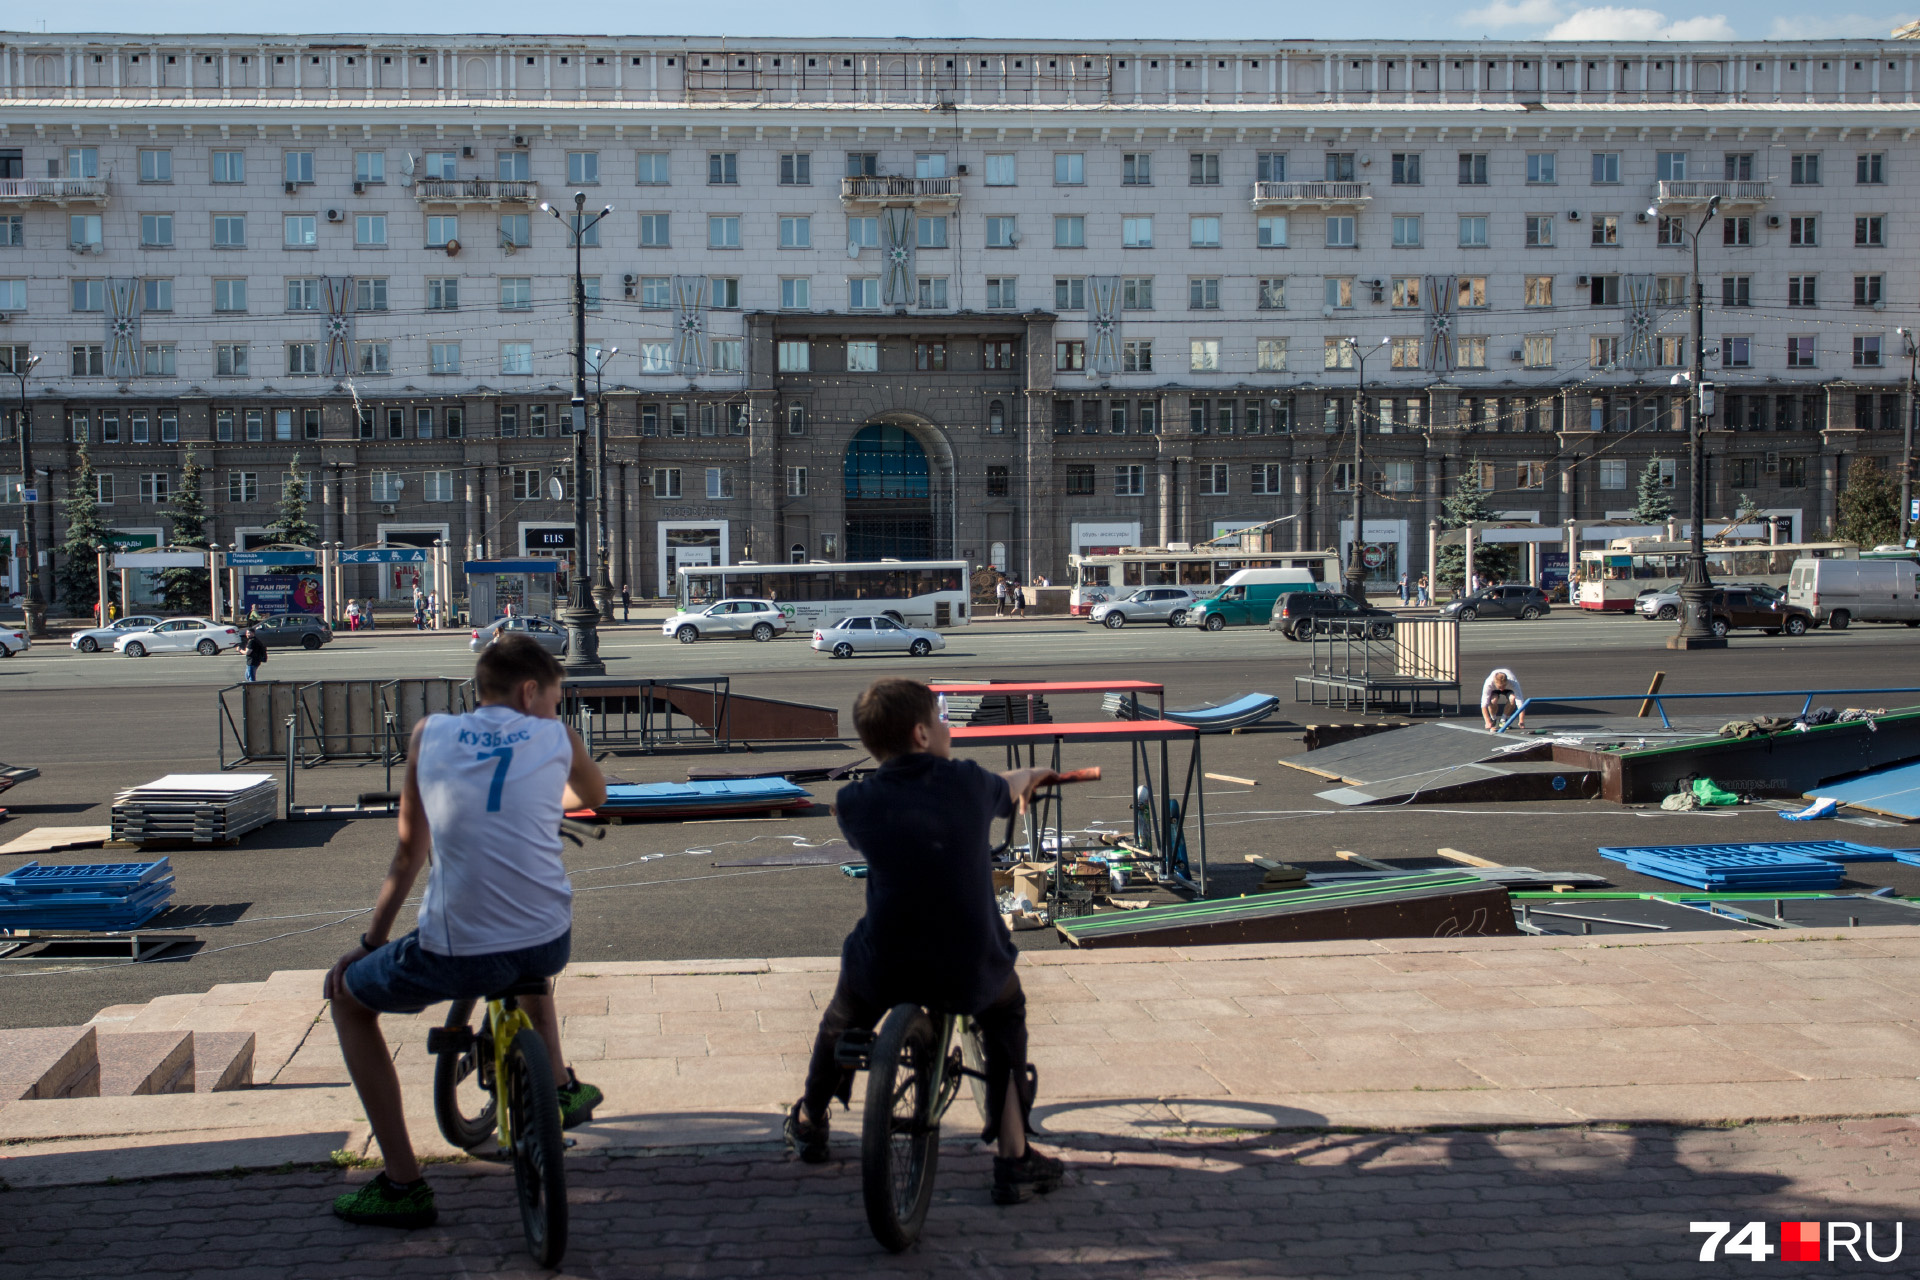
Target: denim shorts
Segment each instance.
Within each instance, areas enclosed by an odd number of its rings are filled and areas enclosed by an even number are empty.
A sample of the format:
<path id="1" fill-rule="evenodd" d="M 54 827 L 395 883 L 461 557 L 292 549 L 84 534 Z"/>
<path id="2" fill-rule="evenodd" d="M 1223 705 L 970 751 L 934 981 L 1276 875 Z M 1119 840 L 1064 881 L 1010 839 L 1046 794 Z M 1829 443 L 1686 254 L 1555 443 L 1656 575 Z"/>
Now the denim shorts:
<path id="1" fill-rule="evenodd" d="M 380 1013 L 417 1013 L 436 1003 L 457 999 L 480 998 L 520 983 L 548 978 L 562 971 L 570 958 L 570 930 L 549 942 L 520 950 L 471 956 L 445 956 L 422 948 L 417 930 L 393 940 L 347 967 L 343 976 L 348 991 L 361 1005 Z"/>

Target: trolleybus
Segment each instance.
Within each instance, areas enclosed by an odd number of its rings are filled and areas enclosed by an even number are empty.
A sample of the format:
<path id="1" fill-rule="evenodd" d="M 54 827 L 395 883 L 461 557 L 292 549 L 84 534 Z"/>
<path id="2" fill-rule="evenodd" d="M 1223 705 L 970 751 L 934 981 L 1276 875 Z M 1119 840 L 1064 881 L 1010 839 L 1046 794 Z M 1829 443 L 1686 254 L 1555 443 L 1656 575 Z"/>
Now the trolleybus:
<path id="1" fill-rule="evenodd" d="M 1613 539 L 1604 550 L 1581 551 L 1575 599 L 1580 609 L 1599 612 L 1631 612 L 1639 596 L 1646 591 L 1676 588 L 1684 581 L 1689 548 L 1688 542 L 1646 538 Z M 1764 584 L 1785 590 L 1795 560 L 1809 558 L 1859 559 L 1860 549 L 1856 543 L 1840 541 L 1771 544 L 1709 545 L 1705 548 L 1708 572 L 1716 583 Z"/>

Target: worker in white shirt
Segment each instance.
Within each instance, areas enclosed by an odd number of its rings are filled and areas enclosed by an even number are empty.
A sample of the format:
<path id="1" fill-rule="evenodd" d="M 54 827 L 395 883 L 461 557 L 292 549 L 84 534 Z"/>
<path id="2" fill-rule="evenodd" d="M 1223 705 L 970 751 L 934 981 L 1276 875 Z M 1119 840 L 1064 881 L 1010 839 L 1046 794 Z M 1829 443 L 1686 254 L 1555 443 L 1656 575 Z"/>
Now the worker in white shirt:
<path id="1" fill-rule="evenodd" d="M 1512 670 L 1504 667 L 1493 670 L 1484 682 L 1480 702 L 1484 726 L 1489 731 L 1495 731 L 1499 722 L 1519 709 L 1513 727 L 1525 730 L 1525 713 L 1521 705 L 1525 697 L 1517 676 Z"/>

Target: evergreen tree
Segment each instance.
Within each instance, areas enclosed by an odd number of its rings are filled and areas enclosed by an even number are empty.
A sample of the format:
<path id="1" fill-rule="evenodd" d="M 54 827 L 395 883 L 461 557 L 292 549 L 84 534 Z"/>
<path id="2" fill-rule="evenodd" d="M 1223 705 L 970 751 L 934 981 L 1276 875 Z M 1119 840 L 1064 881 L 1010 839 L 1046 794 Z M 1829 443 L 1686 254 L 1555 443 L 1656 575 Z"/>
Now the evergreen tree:
<path id="1" fill-rule="evenodd" d="M 1846 482 L 1838 499 L 1838 519 L 1832 532 L 1839 538 L 1855 542 L 1864 549 L 1898 541 L 1900 536 L 1899 488 L 1875 459 L 1856 459 L 1848 469 Z"/>
<path id="2" fill-rule="evenodd" d="M 1673 505 L 1669 490 L 1661 482 L 1661 461 L 1657 455 L 1649 460 L 1638 481 L 1637 500 L 1633 515 L 1640 523 L 1650 525 L 1664 525 L 1673 515 Z"/>
<path id="3" fill-rule="evenodd" d="M 1480 463 L 1470 460 L 1463 470 L 1452 495 L 1443 500 L 1440 523 L 1443 530 L 1463 529 L 1470 521 L 1489 521 L 1496 518 L 1488 502 L 1486 492 L 1479 483 Z M 1515 553 L 1509 544 L 1491 544 L 1475 541 L 1474 572 L 1498 580 L 1512 574 Z M 1462 585 L 1465 579 L 1465 546 L 1441 545 L 1438 550 L 1438 565 L 1435 584 Z"/>
<path id="4" fill-rule="evenodd" d="M 299 470 L 299 453 L 294 453 L 283 481 L 282 495 L 275 515 L 264 530 L 268 543 L 283 543 L 301 547 L 313 547 L 318 541 L 319 531 L 306 515 L 307 497 L 306 485 Z"/>
<path id="5" fill-rule="evenodd" d="M 163 513 L 171 523 L 170 543 L 176 547 L 206 548 L 208 511 L 201 489 L 204 471 L 190 446 L 186 453 L 179 485 Z M 176 567 L 160 571 L 160 598 L 166 609 L 178 612 L 207 608 L 210 603 L 209 573 L 206 568 Z"/>
<path id="6" fill-rule="evenodd" d="M 56 576 L 56 588 L 60 603 L 69 616 L 89 617 L 99 599 L 97 548 L 107 543 L 110 531 L 99 510 L 96 474 L 85 446 L 79 450 L 78 464 L 70 477 L 68 495 L 63 504 L 66 532 L 59 549 L 62 557 Z M 117 580 L 109 574 L 108 597 L 111 601 L 117 594 Z"/>

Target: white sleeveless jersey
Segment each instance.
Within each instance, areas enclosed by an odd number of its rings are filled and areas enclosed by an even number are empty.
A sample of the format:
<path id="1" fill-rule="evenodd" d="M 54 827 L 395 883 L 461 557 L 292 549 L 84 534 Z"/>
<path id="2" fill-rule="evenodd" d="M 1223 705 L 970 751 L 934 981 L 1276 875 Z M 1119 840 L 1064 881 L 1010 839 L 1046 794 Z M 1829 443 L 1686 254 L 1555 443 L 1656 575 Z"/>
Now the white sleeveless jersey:
<path id="1" fill-rule="evenodd" d="M 556 939 L 571 927 L 571 887 L 560 857 L 564 789 L 573 757 L 565 724 L 495 704 L 462 716 L 436 715 L 425 719 L 416 774 L 432 837 L 433 861 L 417 922 L 422 947 L 431 952 L 454 956 L 483 955 L 537 946 Z"/>

